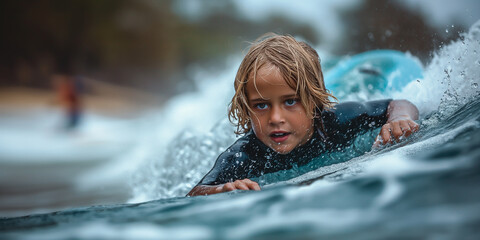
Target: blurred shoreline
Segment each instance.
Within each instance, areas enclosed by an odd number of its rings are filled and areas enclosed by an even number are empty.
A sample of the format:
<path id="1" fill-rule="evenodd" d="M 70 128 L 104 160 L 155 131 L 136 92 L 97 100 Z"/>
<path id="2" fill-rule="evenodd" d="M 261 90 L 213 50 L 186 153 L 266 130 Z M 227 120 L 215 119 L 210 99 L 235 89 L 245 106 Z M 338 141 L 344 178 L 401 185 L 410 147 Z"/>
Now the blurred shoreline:
<path id="1" fill-rule="evenodd" d="M 83 107 L 85 111 L 113 117 L 121 117 L 134 116 L 153 109 L 158 109 L 165 100 L 162 96 L 154 95 L 149 93 L 96 80 L 86 78 L 85 83 L 88 89 L 88 93 L 82 94 Z M 62 108 L 56 97 L 56 93 L 54 89 L 48 90 L 35 88 L 19 87 L 5 87 L 0 89 L 0 109 L 41 108 Z"/>
<path id="2" fill-rule="evenodd" d="M 98 169 L 105 167 L 111 168 L 122 163 L 120 157 L 133 147 L 134 139 L 120 139 L 116 141 L 110 140 L 99 133 L 75 129 L 71 131 L 62 130 L 61 124 L 64 113 L 54 91 L 25 88 L 2 88 L 0 92 L 0 130 L 4 135 L 0 137 L 0 142 L 7 143 L 0 147 L 0 216 L 9 217 L 48 212 L 71 208 L 103 204 L 116 204 L 125 203 L 131 196 L 128 178 L 121 174 L 106 177 L 106 181 L 86 185 L 82 182 Z M 131 125 L 135 125 L 135 120 L 152 111 L 158 111 L 162 102 L 161 98 L 146 93 L 93 80 L 86 80 L 90 92 L 82 96 L 84 115 L 100 116 L 105 120 L 107 128 L 97 127 L 101 131 L 123 131 L 122 126 L 110 129 L 109 123 L 115 124 L 115 121 L 127 121 Z M 18 146 L 15 142 L 16 137 L 20 139 L 23 146 Z M 19 135 L 24 133 L 31 137 L 24 139 Z M 86 124 L 91 124 L 100 121 L 95 119 Z M 57 149 L 52 144 L 60 144 Z M 17 148 L 24 151 L 16 151 Z"/>

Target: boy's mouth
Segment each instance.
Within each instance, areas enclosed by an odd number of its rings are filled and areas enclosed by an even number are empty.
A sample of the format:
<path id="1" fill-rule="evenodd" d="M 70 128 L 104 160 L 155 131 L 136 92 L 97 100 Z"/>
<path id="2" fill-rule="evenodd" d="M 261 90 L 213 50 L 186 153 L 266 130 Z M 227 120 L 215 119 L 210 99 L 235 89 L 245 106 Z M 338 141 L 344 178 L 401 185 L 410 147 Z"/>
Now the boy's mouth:
<path id="1" fill-rule="evenodd" d="M 290 134 L 289 132 L 283 132 L 277 131 L 279 132 L 273 132 L 269 135 L 271 139 L 275 142 L 280 143 L 288 139 L 288 138 Z"/>

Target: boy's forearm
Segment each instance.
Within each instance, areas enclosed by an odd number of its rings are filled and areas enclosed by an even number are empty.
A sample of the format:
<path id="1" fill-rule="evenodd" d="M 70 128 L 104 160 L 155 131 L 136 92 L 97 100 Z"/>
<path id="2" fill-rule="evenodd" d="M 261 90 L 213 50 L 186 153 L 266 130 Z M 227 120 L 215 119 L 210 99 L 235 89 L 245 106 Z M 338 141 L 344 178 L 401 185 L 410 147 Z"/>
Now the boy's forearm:
<path id="1" fill-rule="evenodd" d="M 408 117 L 412 120 L 418 120 L 419 114 L 419 112 L 416 106 L 410 102 L 406 100 L 392 100 L 389 105 L 388 108 L 387 113 L 388 118 L 387 122 L 390 122 L 399 118 Z"/>
<path id="2" fill-rule="evenodd" d="M 213 186 L 207 185 L 197 185 L 186 195 L 188 196 L 192 196 L 207 195 L 220 193 L 218 190 L 219 185 L 211 185 Z"/>
<path id="3" fill-rule="evenodd" d="M 239 180 L 235 180 L 234 182 L 228 182 L 224 184 L 215 185 L 209 186 L 211 185 L 198 185 L 191 190 L 187 195 L 188 196 L 208 195 L 237 190 L 253 190 L 257 191 L 261 190 L 261 189 L 257 182 L 255 182 L 247 178 Z"/>

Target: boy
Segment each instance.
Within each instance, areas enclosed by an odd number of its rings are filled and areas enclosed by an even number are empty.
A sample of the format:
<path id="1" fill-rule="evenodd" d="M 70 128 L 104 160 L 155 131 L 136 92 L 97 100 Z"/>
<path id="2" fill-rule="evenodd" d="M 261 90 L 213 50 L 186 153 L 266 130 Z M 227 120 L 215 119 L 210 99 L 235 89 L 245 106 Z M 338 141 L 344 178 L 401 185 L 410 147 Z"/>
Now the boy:
<path id="1" fill-rule="evenodd" d="M 235 190 L 260 190 L 259 184 L 249 179 L 265 174 L 289 169 L 307 164 L 311 159 L 323 153 L 337 150 L 349 145 L 358 134 L 370 129 L 383 126 L 373 146 L 390 143 L 403 137 L 407 137 L 420 128 L 413 120 L 418 119 L 418 109 L 407 100 L 382 100 L 363 103 L 349 102 L 333 105 L 329 98 L 335 98 L 325 89 L 319 58 L 315 50 L 305 43 L 296 41 L 293 37 L 285 36 L 271 35 L 253 44 L 240 65 L 235 80 L 235 94 L 232 99 L 229 114 L 230 121 L 237 121 L 237 134 L 245 134 L 219 156 L 212 170 L 188 194 L 189 196 L 213 194 Z"/>

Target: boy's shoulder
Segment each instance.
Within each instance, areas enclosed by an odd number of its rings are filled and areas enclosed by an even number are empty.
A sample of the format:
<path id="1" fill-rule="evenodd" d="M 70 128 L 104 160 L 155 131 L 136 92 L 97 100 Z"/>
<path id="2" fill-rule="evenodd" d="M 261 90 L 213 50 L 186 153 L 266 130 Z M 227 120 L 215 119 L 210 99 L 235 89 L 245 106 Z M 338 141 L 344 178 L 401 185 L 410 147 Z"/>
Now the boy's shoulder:
<path id="1" fill-rule="evenodd" d="M 254 133 L 251 131 L 238 139 L 225 151 L 219 155 L 212 169 L 204 177 L 199 183 L 203 185 L 214 185 L 233 181 L 239 179 L 247 178 L 251 175 L 259 175 L 261 161 L 254 161 L 262 156 L 261 150 L 262 152 L 261 146 L 257 143 L 258 139 L 256 138 Z"/>
<path id="2" fill-rule="evenodd" d="M 384 100 L 380 100 L 364 102 L 345 102 L 337 104 L 334 108 L 323 111 L 321 115 L 321 126 L 323 126 L 323 131 L 329 142 L 335 145 L 341 144 L 347 144 L 357 135 L 361 133 L 380 126 L 386 123 L 387 119 L 388 106 L 392 99 L 386 99 Z"/>
<path id="3" fill-rule="evenodd" d="M 368 117 L 380 117 L 386 115 L 388 106 L 392 100 L 390 99 L 386 99 L 382 100 L 378 100 L 365 102 L 361 102 L 351 101 L 340 103 L 334 106 L 334 108 L 326 110 L 322 112 L 322 119 L 332 121 L 341 124 L 350 122 L 358 118 L 363 116 Z"/>
<path id="4" fill-rule="evenodd" d="M 260 147 L 259 141 L 256 137 L 252 130 L 236 140 L 235 142 L 222 153 L 219 155 L 218 159 L 222 159 L 224 163 L 229 163 L 248 160 L 250 155 L 252 155 L 251 152 L 254 151 L 258 152 Z"/>

